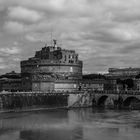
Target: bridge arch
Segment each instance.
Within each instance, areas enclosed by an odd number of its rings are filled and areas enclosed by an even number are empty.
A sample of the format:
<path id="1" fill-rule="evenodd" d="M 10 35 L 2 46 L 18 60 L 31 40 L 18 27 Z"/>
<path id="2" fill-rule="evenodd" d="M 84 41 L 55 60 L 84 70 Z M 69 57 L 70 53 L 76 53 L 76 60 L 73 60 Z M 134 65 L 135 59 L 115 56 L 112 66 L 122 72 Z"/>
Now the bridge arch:
<path id="1" fill-rule="evenodd" d="M 105 104 L 106 99 L 107 101 L 108 96 L 106 95 L 104 95 L 100 97 L 97 101 L 97 106 L 104 106 Z"/>
<path id="2" fill-rule="evenodd" d="M 123 102 L 123 106 L 126 107 L 135 106 L 137 104 L 138 105 L 139 104 L 140 106 L 140 99 L 134 96 L 130 96 L 126 98 Z"/>

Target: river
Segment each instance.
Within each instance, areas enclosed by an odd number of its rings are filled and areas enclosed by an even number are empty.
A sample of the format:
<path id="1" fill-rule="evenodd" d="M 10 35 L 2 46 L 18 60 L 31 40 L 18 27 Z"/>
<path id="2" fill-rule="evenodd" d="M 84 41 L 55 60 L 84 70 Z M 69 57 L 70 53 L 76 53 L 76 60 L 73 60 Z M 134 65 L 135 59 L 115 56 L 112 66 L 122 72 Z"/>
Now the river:
<path id="1" fill-rule="evenodd" d="M 140 138 L 140 111 L 117 110 L 97 110 L 90 108 L 85 109 L 62 110 L 37 111 L 33 112 L 7 113 L 0 113 L 0 140 L 136 140 Z"/>

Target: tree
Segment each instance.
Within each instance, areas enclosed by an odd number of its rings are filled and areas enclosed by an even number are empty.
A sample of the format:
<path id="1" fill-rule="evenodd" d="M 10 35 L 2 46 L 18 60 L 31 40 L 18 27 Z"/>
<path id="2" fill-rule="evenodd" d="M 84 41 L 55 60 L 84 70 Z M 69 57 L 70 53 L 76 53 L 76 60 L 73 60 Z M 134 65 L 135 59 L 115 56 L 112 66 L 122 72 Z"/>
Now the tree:
<path id="1" fill-rule="evenodd" d="M 139 79 L 140 79 L 140 74 L 137 74 L 139 75 L 135 75 L 137 76 L 134 78 Z"/>
<path id="2" fill-rule="evenodd" d="M 124 83 L 129 87 L 127 88 L 133 88 L 134 87 L 134 83 L 133 79 L 127 79 L 125 81 L 124 79 Z"/>

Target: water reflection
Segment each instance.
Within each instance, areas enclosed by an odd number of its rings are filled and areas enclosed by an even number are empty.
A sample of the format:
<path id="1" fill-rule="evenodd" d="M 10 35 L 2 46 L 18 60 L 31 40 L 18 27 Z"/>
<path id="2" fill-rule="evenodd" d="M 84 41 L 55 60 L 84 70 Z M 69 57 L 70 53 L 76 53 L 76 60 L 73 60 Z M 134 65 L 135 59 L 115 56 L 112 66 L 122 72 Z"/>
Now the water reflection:
<path id="1" fill-rule="evenodd" d="M 139 131 L 140 131 L 140 111 L 122 111 L 104 110 L 82 109 L 75 109 L 73 110 L 63 110 L 45 111 L 22 113 L 10 113 L 0 114 L 0 140 L 47 140 L 84 140 L 130 140 L 137 139 L 140 135 Z"/>
<path id="2" fill-rule="evenodd" d="M 47 140 L 45 139 L 50 140 L 81 140 L 83 135 L 83 132 L 82 127 L 76 127 L 72 128 L 51 128 L 47 130 L 24 130 L 20 132 L 20 138 L 26 140 Z"/>

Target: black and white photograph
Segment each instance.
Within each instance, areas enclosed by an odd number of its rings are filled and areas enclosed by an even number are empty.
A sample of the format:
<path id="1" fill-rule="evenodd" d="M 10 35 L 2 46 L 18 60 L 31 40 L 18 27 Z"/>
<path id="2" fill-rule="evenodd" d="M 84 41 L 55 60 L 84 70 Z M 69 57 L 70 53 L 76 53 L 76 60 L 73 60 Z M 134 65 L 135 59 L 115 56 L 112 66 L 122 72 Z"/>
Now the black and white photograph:
<path id="1" fill-rule="evenodd" d="M 0 140 L 138 140 L 140 137 L 140 0 L 0 0 Z"/>

